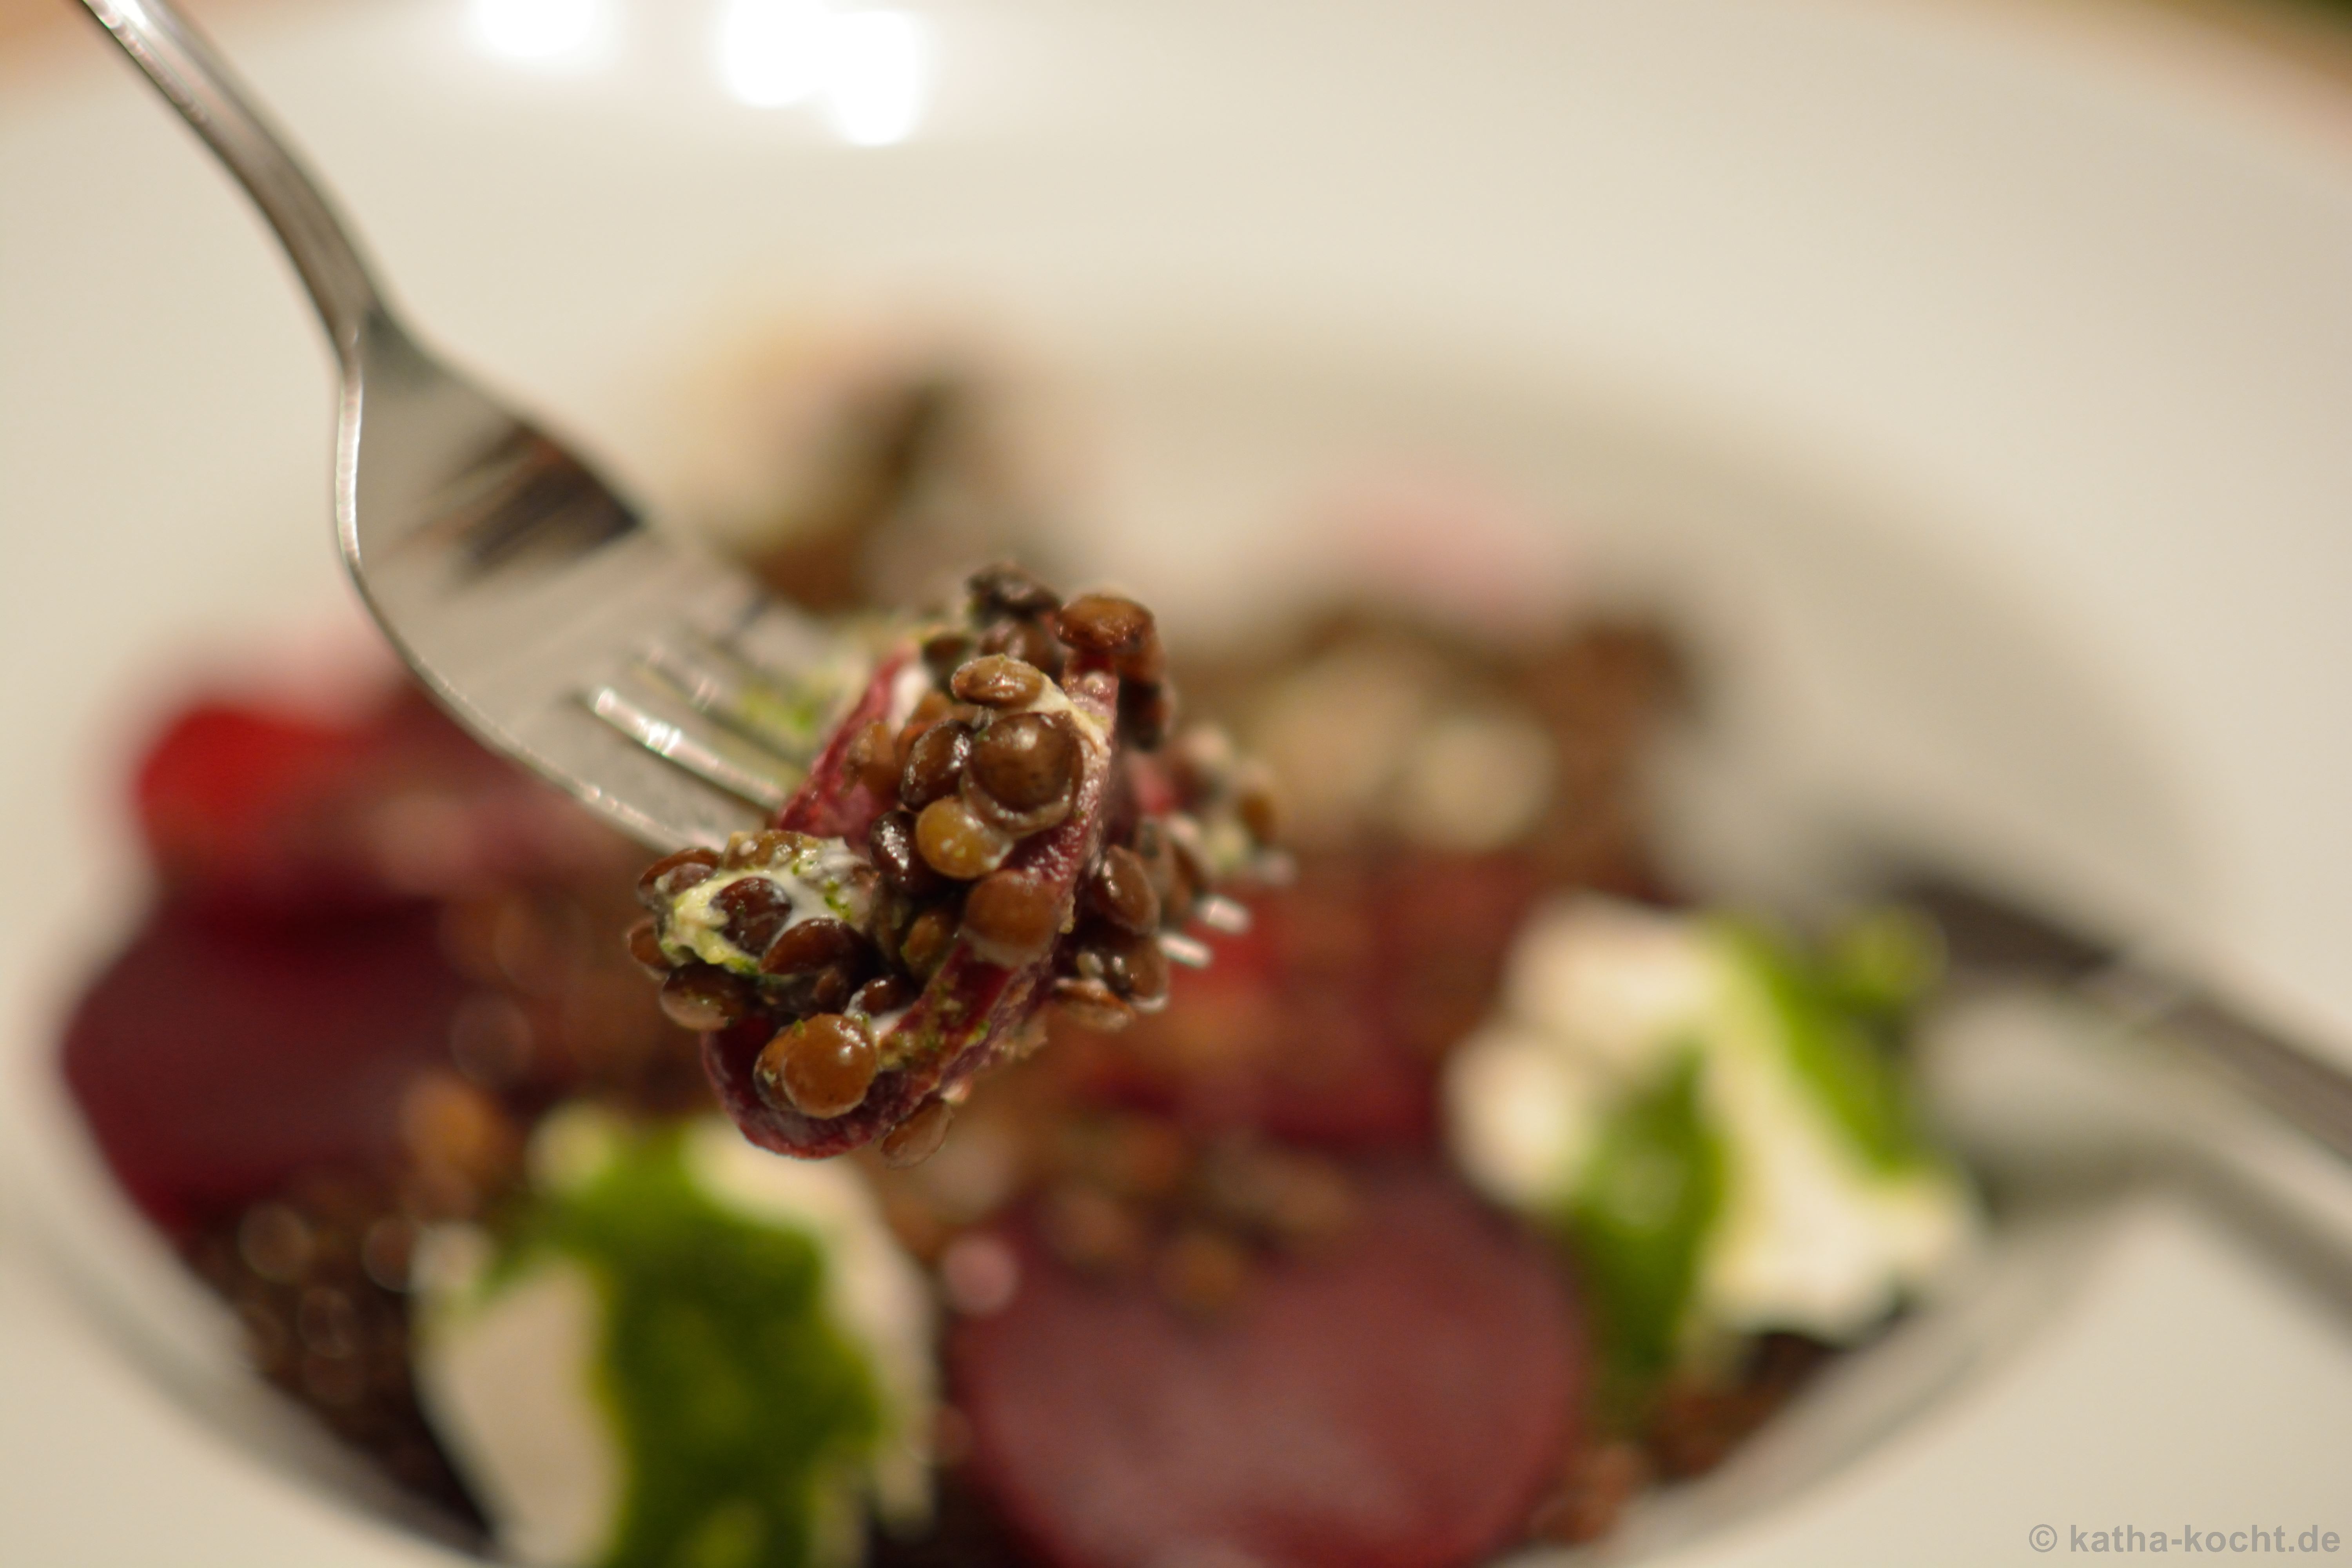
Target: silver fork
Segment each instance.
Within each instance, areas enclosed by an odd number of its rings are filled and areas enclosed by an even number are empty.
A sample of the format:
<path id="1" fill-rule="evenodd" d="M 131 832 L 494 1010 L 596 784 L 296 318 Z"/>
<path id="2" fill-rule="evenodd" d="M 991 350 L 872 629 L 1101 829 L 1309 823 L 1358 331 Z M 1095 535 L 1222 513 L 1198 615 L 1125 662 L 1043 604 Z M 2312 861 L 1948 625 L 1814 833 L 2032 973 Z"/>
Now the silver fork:
<path id="1" fill-rule="evenodd" d="M 762 592 L 748 576 L 658 534 L 573 450 L 440 363 L 398 321 L 347 225 L 204 38 L 168 0 L 83 0 L 83 4 L 244 186 L 288 252 L 321 319 L 341 370 L 332 507 L 339 542 L 354 584 L 385 635 L 436 698 L 480 739 L 539 773 L 655 849 L 722 843 L 730 831 L 760 826 L 806 773 L 824 727 L 778 717 L 823 708 L 849 654 L 834 633 Z"/>

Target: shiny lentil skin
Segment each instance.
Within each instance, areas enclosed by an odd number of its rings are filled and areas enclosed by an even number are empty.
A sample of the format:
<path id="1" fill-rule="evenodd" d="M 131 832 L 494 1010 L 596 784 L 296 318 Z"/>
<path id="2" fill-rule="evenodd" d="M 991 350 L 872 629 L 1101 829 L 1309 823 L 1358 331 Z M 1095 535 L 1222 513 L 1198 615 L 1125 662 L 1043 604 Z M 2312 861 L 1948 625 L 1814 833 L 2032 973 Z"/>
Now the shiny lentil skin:
<path id="1" fill-rule="evenodd" d="M 945 687 L 955 669 L 971 658 L 973 637 L 963 632 L 951 630 L 935 634 L 924 640 L 920 647 L 921 657 L 935 683 Z"/>
<path id="2" fill-rule="evenodd" d="M 1105 929 L 1089 937 L 1088 946 L 1100 959 L 1104 980 L 1119 994 L 1134 1002 L 1149 1004 L 1166 996 L 1169 984 L 1169 968 L 1165 956 L 1154 937 Z"/>
<path id="3" fill-rule="evenodd" d="M 1070 1019 L 1081 1026 L 1107 1033 L 1119 1031 L 1135 1019 L 1135 1010 L 1101 980 L 1065 975 L 1055 981 L 1050 996 Z"/>
<path id="4" fill-rule="evenodd" d="M 665 974 L 676 965 L 660 945 L 656 922 L 650 918 L 637 922 L 627 932 L 626 942 L 630 956 L 642 966 L 657 973 Z"/>
<path id="5" fill-rule="evenodd" d="M 1145 868 L 1150 881 L 1160 900 L 1162 922 L 1180 925 L 1189 916 L 1197 889 L 1189 866 L 1179 856 L 1172 836 L 1162 823 L 1148 819 L 1138 825 L 1132 842 L 1134 850 Z"/>
<path id="6" fill-rule="evenodd" d="M 856 991 L 850 1003 L 851 1009 L 871 1018 L 896 1012 L 913 1004 L 920 996 L 918 988 L 902 975 L 886 974 L 867 982 Z"/>
<path id="7" fill-rule="evenodd" d="M 875 1043 L 856 1021 L 836 1013 L 822 1013 L 783 1028 L 762 1049 L 754 1067 L 754 1084 L 762 1097 L 780 1109 L 790 1108 L 814 1118 L 843 1116 L 863 1102 L 877 1069 Z"/>
<path id="8" fill-rule="evenodd" d="M 992 708 L 1015 708 L 1035 701 L 1044 693 L 1048 682 L 1043 671 L 1024 661 L 1003 655 L 984 655 L 968 661 L 955 671 L 951 680 L 951 689 L 961 700 Z"/>
<path id="9" fill-rule="evenodd" d="M 689 847 L 657 860 L 642 874 L 638 885 L 638 898 L 657 913 L 665 913 L 675 897 L 705 880 L 718 869 L 720 857 L 717 851 L 704 847 Z"/>
<path id="10" fill-rule="evenodd" d="M 881 873 L 886 885 L 895 891 L 918 900 L 932 898 L 944 890 L 948 883 L 922 858 L 917 842 L 917 820 L 914 814 L 900 807 L 877 816 L 868 833 L 868 854 Z"/>
<path id="11" fill-rule="evenodd" d="M 931 802 L 917 819 L 917 845 L 923 860 L 940 875 L 961 881 L 973 880 L 1000 866 L 1013 847 L 1010 837 L 980 819 L 961 799 L 953 797 Z"/>
<path id="12" fill-rule="evenodd" d="M 672 971 L 660 990 L 660 1005 L 665 1014 L 679 1026 L 697 1032 L 720 1028 L 742 1016 L 752 1002 L 751 987 L 740 978 L 711 964 L 694 963 Z"/>
<path id="13" fill-rule="evenodd" d="M 870 792 L 887 802 L 897 791 L 900 773 L 896 753 L 896 738 L 887 722 L 877 720 L 864 725 L 853 739 L 845 759 L 849 769 Z"/>
<path id="14" fill-rule="evenodd" d="M 982 634 L 977 645 L 981 653 L 1012 657 L 1039 668 L 1050 678 L 1059 679 L 1065 665 L 1064 646 L 1048 628 L 1038 621 L 1028 619 L 1009 619 L 996 623 Z"/>
<path id="15" fill-rule="evenodd" d="M 818 970 L 830 965 L 851 965 L 865 958 L 871 950 L 867 940 L 845 921 L 829 917 L 817 917 L 789 926 L 771 942 L 760 960 L 763 973 L 784 974 Z"/>
<path id="16" fill-rule="evenodd" d="M 1148 684 L 1161 682 L 1166 678 L 1167 661 L 1164 644 L 1154 629 L 1149 629 L 1114 655 L 1113 668 L 1122 681 Z"/>
<path id="17" fill-rule="evenodd" d="M 1060 931 L 1062 907 L 1053 887 L 1038 877 L 1021 871 L 999 870 L 975 882 L 963 906 L 963 928 L 982 958 L 1005 967 L 1016 967 L 1040 960 L 1050 952 Z"/>
<path id="18" fill-rule="evenodd" d="M 898 794 L 901 805 L 916 813 L 954 792 L 974 746 L 972 730 L 953 720 L 944 719 L 924 730 L 908 749 L 906 761 L 898 782 Z"/>
<path id="19" fill-rule="evenodd" d="M 739 879 L 718 890 L 710 901 L 726 918 L 720 931 L 727 941 L 748 954 L 762 954 L 782 931 L 793 911 L 789 897 L 776 881 L 764 876 L 753 875 Z"/>
<path id="20" fill-rule="evenodd" d="M 1148 609 L 1132 600 L 1114 595 L 1087 594 L 1066 603 L 1055 617 L 1057 633 L 1065 643 L 1081 651 L 1115 657 L 1140 646 L 1145 638 L 1155 635 L 1155 619 Z"/>
<path id="21" fill-rule="evenodd" d="M 908 973 L 926 983 L 944 961 L 954 938 L 958 921 L 958 912 L 946 906 L 936 906 L 920 913 L 910 924 L 900 946 L 900 959 Z"/>
<path id="22" fill-rule="evenodd" d="M 1160 903 L 1148 868 L 1135 851 L 1121 845 L 1106 849 L 1089 874 L 1086 887 L 1089 908 L 1125 931 L 1140 934 L 1155 931 L 1160 925 Z"/>
<path id="23" fill-rule="evenodd" d="M 1006 715 L 991 723 L 973 745 L 968 765 L 972 780 L 994 800 L 1016 814 L 1039 810 L 1067 795 L 1076 781 L 1079 762 L 1079 743 L 1067 720 L 1059 715 L 1026 712 Z"/>

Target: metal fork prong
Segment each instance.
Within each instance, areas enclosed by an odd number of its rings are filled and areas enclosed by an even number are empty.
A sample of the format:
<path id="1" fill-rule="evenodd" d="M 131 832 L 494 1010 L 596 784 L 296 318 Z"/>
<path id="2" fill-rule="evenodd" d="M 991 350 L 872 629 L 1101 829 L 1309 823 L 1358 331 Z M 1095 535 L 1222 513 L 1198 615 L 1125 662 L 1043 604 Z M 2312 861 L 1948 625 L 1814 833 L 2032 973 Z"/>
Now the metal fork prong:
<path id="1" fill-rule="evenodd" d="M 656 640 L 644 653 L 641 662 L 645 668 L 676 690 L 682 699 L 702 713 L 713 715 L 740 709 L 743 685 L 736 671 L 723 668 L 715 646 L 706 642 L 689 650 L 679 646 L 686 638 L 673 637 Z"/>
<path id="2" fill-rule="evenodd" d="M 652 534 L 631 504 L 572 448 L 429 353 L 395 318 L 332 205 L 171 0 L 83 0 L 86 6 L 242 184 L 278 237 L 318 310 L 341 368 L 333 488 L 336 536 L 355 584 L 385 632 L 427 689 L 480 739 L 540 773 L 657 851 L 716 842 L 761 822 L 797 781 L 797 770 L 665 692 L 643 668 L 644 651 L 661 637 L 704 636 L 733 647 L 754 665 L 797 671 L 854 663 L 858 651 L 739 572 Z"/>
<path id="3" fill-rule="evenodd" d="M 735 742 L 700 715 L 681 708 L 664 709 L 657 700 L 605 684 L 584 694 L 583 700 L 594 715 L 648 751 L 696 776 L 772 814 L 782 805 L 798 782 L 798 771 L 782 759 L 752 752 L 754 748 Z"/>
<path id="4" fill-rule="evenodd" d="M 864 680 L 833 679 L 824 667 L 793 677 L 757 667 L 721 641 L 682 629 L 652 641 L 638 658 L 642 675 L 719 726 L 762 750 L 804 769 L 814 764 L 834 726 L 854 703 Z"/>

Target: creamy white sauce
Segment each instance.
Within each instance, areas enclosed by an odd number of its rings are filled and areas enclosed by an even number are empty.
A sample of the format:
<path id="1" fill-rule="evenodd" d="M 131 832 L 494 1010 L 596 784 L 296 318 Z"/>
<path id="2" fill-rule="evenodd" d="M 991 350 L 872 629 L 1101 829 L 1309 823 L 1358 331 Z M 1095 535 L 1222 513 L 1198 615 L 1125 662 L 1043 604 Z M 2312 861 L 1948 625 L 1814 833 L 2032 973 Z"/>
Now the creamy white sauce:
<path id="1" fill-rule="evenodd" d="M 724 936 L 728 915 L 715 901 L 725 889 L 749 878 L 762 877 L 778 884 L 791 908 L 783 930 L 820 918 L 840 919 L 863 931 L 871 911 L 858 893 L 857 874 L 867 863 L 845 839 L 819 839 L 814 848 L 794 853 L 782 865 L 722 868 L 676 899 L 663 932 L 663 946 L 675 957 L 690 957 L 740 972 L 756 972 L 761 955 L 747 952 Z"/>
<path id="2" fill-rule="evenodd" d="M 419 1396 L 437 1434 L 493 1521 L 502 1551 L 527 1564 L 591 1564 L 603 1557 L 618 1517 L 626 1464 L 594 1383 L 604 1314 L 602 1297 L 585 1268 L 564 1258 L 550 1257 L 485 1300 L 442 1307 L 423 1337 L 415 1361 Z"/>
<path id="3" fill-rule="evenodd" d="M 1725 1206 L 1703 1241 L 1691 1317 L 1694 1334 L 1792 1328 L 1834 1342 L 1853 1338 L 1967 1254 L 1978 1238 L 1978 1215 L 1953 1173 L 1933 1163 L 1888 1170 L 1873 1164 L 1793 1068 L 1763 984 L 1720 935 L 1697 920 L 1587 897 L 1549 906 L 1528 922 L 1510 959 L 1503 1012 L 1450 1058 L 1444 1085 L 1450 1146 L 1469 1179 L 1501 1203 L 1529 1212 L 1555 1212 L 1572 1198 L 1586 1177 L 1595 1133 L 1622 1092 L 1647 1080 L 1676 1051 L 1697 1051 L 1702 1114 L 1725 1152 Z"/>

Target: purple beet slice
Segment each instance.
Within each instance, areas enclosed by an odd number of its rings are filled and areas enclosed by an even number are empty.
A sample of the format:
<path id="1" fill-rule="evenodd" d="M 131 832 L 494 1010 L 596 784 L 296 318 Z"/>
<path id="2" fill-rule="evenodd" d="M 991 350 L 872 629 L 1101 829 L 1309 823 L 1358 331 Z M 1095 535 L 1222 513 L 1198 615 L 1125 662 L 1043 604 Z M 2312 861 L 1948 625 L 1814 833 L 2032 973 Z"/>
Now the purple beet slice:
<path id="1" fill-rule="evenodd" d="M 859 732 L 869 724 L 884 720 L 890 710 L 895 689 L 910 656 L 903 650 L 879 661 L 859 700 L 837 727 L 811 768 L 809 775 L 778 812 L 774 826 L 823 837 L 836 837 L 861 844 L 875 818 L 895 803 L 878 798 L 850 764 L 850 751 Z"/>
<path id="2" fill-rule="evenodd" d="M 296 1173 L 321 1164 L 394 1165 L 398 1152 L 401 1093 L 417 1072 L 447 1062 L 447 1027 L 462 985 L 438 952 L 434 908 L 415 904 L 373 911 L 334 910 L 332 919 L 239 919 L 181 900 L 165 903 L 84 994 L 68 1027 L 61 1055 L 62 1072 L 104 1156 L 129 1194 L 161 1227 L 176 1235 L 271 1193 Z"/>
<path id="3" fill-rule="evenodd" d="M 1458 1568 L 1515 1542 L 1573 1441 L 1584 1380 L 1573 1300 L 1542 1247 L 1481 1206 L 1441 1171 L 1417 1163 L 1363 1171 L 1359 1223 L 1336 1252 L 1265 1263 L 1227 1313 L 1205 1322 L 1180 1314 L 1143 1282 L 1105 1283 L 1072 1273 L 1018 1224 L 1000 1232 L 1018 1257 L 1020 1286 L 1002 1311 L 957 1322 L 948 1343 L 953 1394 L 972 1426 L 974 1468 L 1013 1524 L 1055 1568 L 1145 1568 L 1171 1563 L 1249 1563 L 1286 1568 Z"/>

